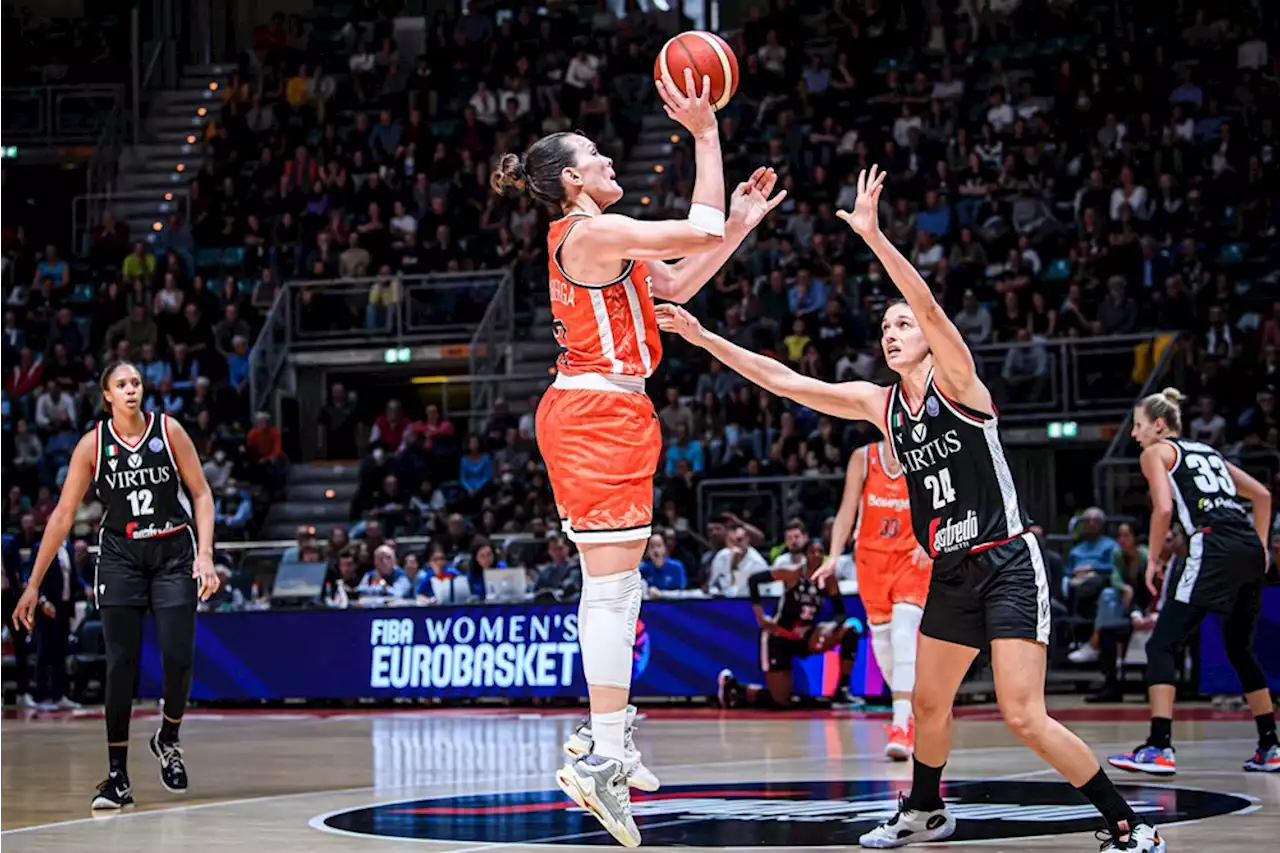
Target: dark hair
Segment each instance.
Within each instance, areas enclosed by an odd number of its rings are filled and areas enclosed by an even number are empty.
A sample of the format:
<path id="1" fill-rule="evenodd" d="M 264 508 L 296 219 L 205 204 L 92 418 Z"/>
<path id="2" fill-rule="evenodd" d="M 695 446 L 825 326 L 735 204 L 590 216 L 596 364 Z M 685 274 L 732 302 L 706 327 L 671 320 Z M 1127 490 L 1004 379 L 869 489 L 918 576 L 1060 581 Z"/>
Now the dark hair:
<path id="1" fill-rule="evenodd" d="M 119 359 L 108 363 L 101 373 L 99 379 L 99 386 L 104 395 L 109 391 L 109 385 L 112 375 L 118 370 L 126 367 L 134 371 L 141 378 L 142 374 L 139 368 L 133 362 L 123 359 Z M 110 413 L 111 409 L 110 404 L 106 401 L 104 396 L 102 407 L 105 413 Z"/>
<path id="2" fill-rule="evenodd" d="M 528 192 L 533 198 L 558 210 L 567 198 L 559 176 L 565 168 L 572 167 L 576 161 L 576 153 L 568 138 L 580 135 L 574 132 L 563 131 L 551 134 L 538 140 L 522 156 L 511 153 L 502 155 L 490 176 L 490 184 L 495 193 L 505 197 L 515 197 Z"/>

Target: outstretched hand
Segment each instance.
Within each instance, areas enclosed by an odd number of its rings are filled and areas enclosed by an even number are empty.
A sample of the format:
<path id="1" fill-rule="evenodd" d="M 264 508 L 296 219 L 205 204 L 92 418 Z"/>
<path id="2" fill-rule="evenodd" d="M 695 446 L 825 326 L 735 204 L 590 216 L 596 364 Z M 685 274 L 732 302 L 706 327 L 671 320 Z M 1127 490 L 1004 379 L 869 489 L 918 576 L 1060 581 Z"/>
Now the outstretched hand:
<path id="1" fill-rule="evenodd" d="M 696 82 L 691 68 L 685 67 L 681 86 L 665 69 L 656 86 L 668 117 L 685 127 L 694 137 L 719 129 L 710 100 L 711 87 L 710 78 L 706 76 Z M 701 82 L 701 93 L 698 88 L 697 82 Z"/>
<path id="2" fill-rule="evenodd" d="M 755 227 L 787 197 L 787 191 L 783 190 L 771 198 L 777 183 L 777 175 L 774 169 L 767 167 L 760 167 L 745 181 L 738 185 L 731 196 L 728 220 L 728 224 L 742 227 L 745 231 L 749 231 Z"/>
<path id="3" fill-rule="evenodd" d="M 856 199 L 853 211 L 837 211 L 836 215 L 848 224 L 857 233 L 865 239 L 879 233 L 878 218 L 878 206 L 880 196 L 887 173 L 878 169 L 877 165 L 872 165 L 870 170 L 862 170 L 858 178 Z"/>
<path id="4" fill-rule="evenodd" d="M 691 343 L 698 345 L 705 339 L 706 333 L 699 321 L 686 310 L 680 306 L 668 303 L 663 303 L 655 306 L 655 312 L 658 325 L 661 330 L 677 334 Z"/>

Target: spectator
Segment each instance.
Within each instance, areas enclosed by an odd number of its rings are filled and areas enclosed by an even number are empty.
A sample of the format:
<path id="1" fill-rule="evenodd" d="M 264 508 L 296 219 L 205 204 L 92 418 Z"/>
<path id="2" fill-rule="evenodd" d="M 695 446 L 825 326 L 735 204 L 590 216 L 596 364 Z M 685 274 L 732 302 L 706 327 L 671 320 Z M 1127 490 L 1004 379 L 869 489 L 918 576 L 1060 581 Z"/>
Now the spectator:
<path id="1" fill-rule="evenodd" d="M 121 273 L 126 280 L 141 280 L 146 286 L 150 286 L 156 271 L 156 258 L 150 251 L 146 243 L 139 241 L 134 243 L 132 252 L 124 259 L 121 269 Z"/>
<path id="2" fill-rule="evenodd" d="M 219 496 L 215 500 L 215 515 L 216 535 L 220 538 L 243 540 L 247 538 L 248 528 L 253 516 L 253 503 L 248 491 L 240 487 L 236 480 L 228 480 Z"/>
<path id="3" fill-rule="evenodd" d="M 993 324 L 991 316 L 987 308 L 979 303 L 975 292 L 971 289 L 964 292 L 962 309 L 955 317 L 953 321 L 957 328 L 970 346 L 980 346 L 989 342 L 991 337 Z"/>
<path id="4" fill-rule="evenodd" d="M 399 400 L 391 399 L 386 405 L 384 413 L 376 418 L 369 436 L 369 444 L 374 445 L 381 445 L 387 452 L 394 453 L 400 449 L 405 431 L 409 426 L 409 421 L 405 418 Z"/>
<path id="5" fill-rule="evenodd" d="M 225 357 L 230 356 L 234 350 L 234 342 L 236 337 L 242 337 L 247 342 L 252 335 L 252 331 L 248 324 L 240 317 L 238 306 L 229 303 L 224 310 L 222 318 L 214 327 L 213 332 L 214 341 L 219 352 Z"/>
<path id="6" fill-rule="evenodd" d="M 688 586 L 685 569 L 681 561 L 669 556 L 663 536 L 659 534 L 655 534 L 650 537 L 645 559 L 639 565 L 641 576 L 649 587 L 661 590 L 683 590 Z"/>
<path id="7" fill-rule="evenodd" d="M 570 600 L 578 596 L 582 585 L 582 577 L 580 565 L 576 555 L 571 556 L 567 540 L 562 535 L 552 535 L 547 538 L 547 561 L 538 566 L 534 584 L 535 595 L 546 593 L 551 595 L 557 600 Z"/>
<path id="8" fill-rule="evenodd" d="M 736 524 L 727 531 L 724 547 L 712 556 L 705 588 L 711 592 L 724 593 L 736 590 L 740 592 L 746 589 L 746 579 L 756 572 L 768 570 L 769 566 L 762 555 L 748 543 L 746 528 Z"/>
<path id="9" fill-rule="evenodd" d="M 674 386 L 668 386 L 665 393 L 667 403 L 661 409 L 658 414 L 659 419 L 665 431 L 670 434 L 675 434 L 678 425 L 684 425 L 687 434 L 691 434 L 694 426 L 694 417 L 692 409 L 681 400 L 679 388 Z"/>
<path id="10" fill-rule="evenodd" d="M 410 579 L 397 564 L 396 550 L 390 544 L 382 544 L 373 549 L 373 567 L 363 578 L 358 588 L 358 593 L 361 598 L 398 600 L 412 597 L 413 588 Z"/>
<path id="11" fill-rule="evenodd" d="M 480 436 L 474 434 L 467 436 L 465 452 L 460 462 L 458 479 L 464 491 L 472 498 L 480 497 L 492 484 L 495 474 L 492 456 L 483 448 Z"/>
<path id="12" fill-rule="evenodd" d="M 705 468 L 705 460 L 702 442 L 690 438 L 689 431 L 684 422 L 679 420 L 676 425 L 674 434 L 668 438 L 666 453 L 665 472 L 668 477 L 676 476 L 678 468 L 678 463 L 682 461 L 687 462 L 691 471 L 696 474 L 701 474 Z"/>
<path id="13" fill-rule="evenodd" d="M 1202 394 L 1199 399 L 1197 416 L 1190 422 L 1188 438 L 1208 444 L 1216 448 L 1222 448 L 1227 424 L 1225 418 L 1215 411 L 1215 401 L 1212 395 Z"/>
<path id="14" fill-rule="evenodd" d="M 225 450 L 219 448 L 202 464 L 202 469 L 211 489 L 216 491 L 224 488 L 231 476 L 233 465 L 229 459 Z"/>
<path id="15" fill-rule="evenodd" d="M 133 305 L 128 316 L 118 321 L 107 329 L 105 339 L 108 350 L 117 351 L 119 342 L 124 341 L 128 343 L 130 352 L 141 352 L 142 348 L 148 345 L 155 347 L 159 339 L 159 331 L 157 325 L 148 315 L 148 308 L 143 305 Z"/>
<path id="16" fill-rule="evenodd" d="M 75 398 L 55 381 L 50 381 L 45 384 L 45 391 L 37 399 L 35 410 L 35 420 L 38 428 L 43 432 L 50 432 L 60 420 L 73 425 L 77 423 Z"/>
<path id="17" fill-rule="evenodd" d="M 472 592 L 468 579 L 461 573 L 450 567 L 448 559 L 443 549 L 438 546 L 430 548 L 427 566 L 428 571 L 420 572 L 416 584 L 415 595 L 419 603 L 451 605 L 472 603 Z"/>
<path id="18" fill-rule="evenodd" d="M 282 447 L 282 434 L 280 429 L 271 425 L 269 413 L 265 412 L 257 412 L 254 416 L 254 424 L 246 436 L 246 446 L 251 453 L 250 459 L 256 462 L 264 471 L 264 477 L 271 491 L 282 490 L 287 474 L 287 460 Z"/>
<path id="19" fill-rule="evenodd" d="M 784 544 L 774 551 L 772 569 L 799 569 L 805 559 L 805 553 L 809 543 L 809 537 L 804 522 L 800 519 L 794 518 L 788 521 L 784 533 Z"/>

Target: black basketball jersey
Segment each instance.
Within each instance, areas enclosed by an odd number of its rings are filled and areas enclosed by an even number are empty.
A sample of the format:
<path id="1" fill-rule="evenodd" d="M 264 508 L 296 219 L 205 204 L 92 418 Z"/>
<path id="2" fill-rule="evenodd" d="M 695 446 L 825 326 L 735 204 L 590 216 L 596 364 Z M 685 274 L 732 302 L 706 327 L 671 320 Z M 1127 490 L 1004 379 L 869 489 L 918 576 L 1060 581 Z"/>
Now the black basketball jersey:
<path id="1" fill-rule="evenodd" d="M 1207 444 L 1180 438 L 1164 439 L 1176 452 L 1176 459 L 1169 471 L 1175 512 L 1187 535 L 1209 528 L 1216 532 L 1231 533 L 1256 539 L 1250 512 L 1237 498 L 1238 490 L 1222 455 L 1215 449 Z"/>
<path id="2" fill-rule="evenodd" d="M 149 414 L 144 432 L 137 444 L 130 444 L 118 436 L 109 418 L 97 425 L 97 454 L 95 462 L 94 484 L 104 509 L 100 528 L 131 539 L 147 539 L 171 534 L 183 529 L 192 522 L 191 502 L 179 475 L 169 443 L 165 414 Z"/>
<path id="3" fill-rule="evenodd" d="M 1011 539 L 1025 532 L 1027 521 L 1000 441 L 997 417 L 973 411 L 948 399 L 937 389 L 931 370 L 919 412 L 911 411 L 900 383 L 891 388 L 886 414 L 890 446 L 905 470 L 913 529 L 917 540 L 933 559 L 936 572 L 953 567 L 975 548 Z"/>
<path id="4" fill-rule="evenodd" d="M 809 578 L 802 575 L 796 584 L 788 589 L 785 588 L 779 599 L 775 612 L 775 620 L 778 626 L 800 637 L 806 636 L 816 622 L 826 596 Z"/>

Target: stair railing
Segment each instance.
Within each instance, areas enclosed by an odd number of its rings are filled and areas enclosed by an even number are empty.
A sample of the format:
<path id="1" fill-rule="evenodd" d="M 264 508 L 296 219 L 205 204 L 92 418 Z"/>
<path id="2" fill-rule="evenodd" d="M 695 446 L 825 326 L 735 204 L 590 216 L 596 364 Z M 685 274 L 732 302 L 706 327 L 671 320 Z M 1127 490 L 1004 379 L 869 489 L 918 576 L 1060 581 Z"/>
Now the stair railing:
<path id="1" fill-rule="evenodd" d="M 514 277 L 508 269 L 470 341 L 470 373 L 477 379 L 471 383 L 471 412 L 486 412 L 491 411 L 493 402 L 500 394 L 503 379 L 511 374 L 513 366 L 511 357 L 515 322 Z"/>

